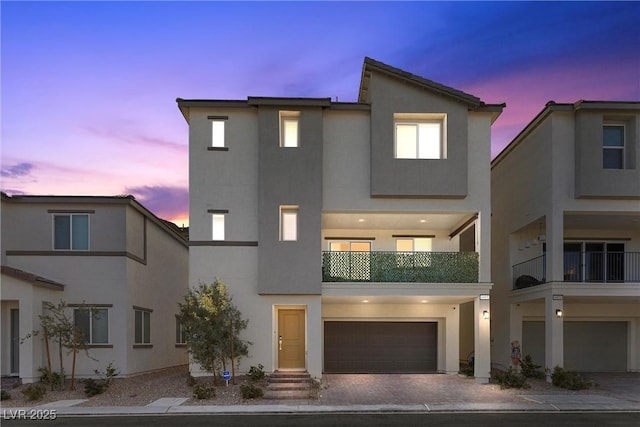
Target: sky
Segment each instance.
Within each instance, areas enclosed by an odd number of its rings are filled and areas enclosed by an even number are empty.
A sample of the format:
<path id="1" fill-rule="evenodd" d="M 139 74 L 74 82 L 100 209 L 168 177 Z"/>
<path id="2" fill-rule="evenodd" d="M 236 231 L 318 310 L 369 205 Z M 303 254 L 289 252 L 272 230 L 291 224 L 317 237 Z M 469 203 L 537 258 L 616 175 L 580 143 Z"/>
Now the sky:
<path id="1" fill-rule="evenodd" d="M 640 101 L 640 2 L 201 2 L 106 2 L 4 1 L 0 2 L 1 137 L 0 188 L 9 195 L 131 195 L 157 215 L 181 225 L 188 225 L 188 126 L 177 107 L 175 99 L 245 99 L 249 96 L 326 97 L 355 102 L 365 56 L 480 97 L 484 102 L 508 104 L 492 128 L 492 157 L 498 154 L 550 101 L 607 100 Z"/>

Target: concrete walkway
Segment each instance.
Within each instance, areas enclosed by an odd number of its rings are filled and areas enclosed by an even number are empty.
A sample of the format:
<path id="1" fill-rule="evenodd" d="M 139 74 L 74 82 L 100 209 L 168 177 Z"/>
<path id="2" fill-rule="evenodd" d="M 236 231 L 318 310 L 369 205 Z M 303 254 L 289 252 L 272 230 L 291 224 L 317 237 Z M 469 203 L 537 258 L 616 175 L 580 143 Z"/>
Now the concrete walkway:
<path id="1" fill-rule="evenodd" d="M 540 411 L 548 412 L 567 411 L 627 411 L 640 412 L 640 373 L 625 373 L 621 374 L 590 374 L 584 376 L 597 383 L 598 387 L 585 391 L 570 391 L 550 386 L 540 381 L 528 390 L 501 390 L 496 384 L 484 385 L 476 384 L 473 380 L 454 375 L 325 375 L 318 400 L 302 401 L 282 401 L 276 404 L 253 404 L 226 406 L 209 406 L 185 405 L 186 397 L 169 397 L 160 399 L 146 406 L 118 407 L 74 407 L 71 401 L 54 402 L 30 408 L 8 408 L 3 411 L 39 409 L 55 409 L 57 416 L 107 415 L 200 414 L 204 413 L 221 414 L 248 413 L 306 413 L 329 412 L 337 413 L 404 412 L 461 412 Z"/>

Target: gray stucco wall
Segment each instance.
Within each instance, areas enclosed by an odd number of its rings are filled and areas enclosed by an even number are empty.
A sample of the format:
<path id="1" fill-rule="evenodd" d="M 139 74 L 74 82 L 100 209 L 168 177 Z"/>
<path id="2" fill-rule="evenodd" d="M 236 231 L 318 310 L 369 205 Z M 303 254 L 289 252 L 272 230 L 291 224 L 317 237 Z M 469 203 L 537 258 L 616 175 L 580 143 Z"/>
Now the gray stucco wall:
<path id="1" fill-rule="evenodd" d="M 299 148 L 280 148 L 279 143 L 279 108 L 262 106 L 258 110 L 259 142 L 259 273 L 258 293 L 263 294 L 321 294 L 321 260 L 319 252 L 321 232 L 322 188 L 322 144 L 323 116 L 321 108 L 282 108 L 282 110 L 300 110 L 299 127 Z M 279 241 L 279 209 L 281 205 L 298 206 L 298 233 L 296 241 Z"/>
<path id="2" fill-rule="evenodd" d="M 371 197 L 396 197 L 400 196 L 429 197 L 453 197 L 462 198 L 467 195 L 468 155 L 468 106 L 378 73 L 373 73 L 370 83 L 371 119 Z M 446 135 L 447 159 L 394 159 L 394 113 L 445 113 L 447 125 Z"/>
<path id="3" fill-rule="evenodd" d="M 638 146 L 640 114 L 633 114 L 629 112 L 601 111 L 584 110 L 576 112 L 575 126 L 576 130 L 576 162 L 575 166 L 576 188 L 576 197 L 619 197 L 640 198 L 640 150 Z M 603 169 L 603 151 L 602 128 L 605 121 L 609 122 L 624 123 L 626 131 L 625 140 L 625 169 Z"/>

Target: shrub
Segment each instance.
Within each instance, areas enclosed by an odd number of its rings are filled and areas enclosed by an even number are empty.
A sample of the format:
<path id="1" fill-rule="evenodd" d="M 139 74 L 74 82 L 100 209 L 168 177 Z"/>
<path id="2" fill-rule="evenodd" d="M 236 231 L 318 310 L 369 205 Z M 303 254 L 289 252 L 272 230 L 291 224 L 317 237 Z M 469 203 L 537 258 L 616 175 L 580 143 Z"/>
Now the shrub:
<path id="1" fill-rule="evenodd" d="M 28 385 L 21 391 L 26 397 L 29 401 L 34 401 L 42 399 L 46 393 L 46 388 L 43 384 L 33 383 Z"/>
<path id="2" fill-rule="evenodd" d="M 516 372 L 510 367 L 507 371 L 499 372 L 494 375 L 494 379 L 500 384 L 501 389 L 512 388 L 529 388 L 530 386 L 526 382 L 526 377 Z"/>
<path id="3" fill-rule="evenodd" d="M 591 388 L 593 384 L 589 381 L 585 381 L 576 371 L 568 371 L 558 366 L 556 366 L 551 376 L 553 386 L 555 386 L 572 390 L 580 390 L 587 389 Z"/>
<path id="4" fill-rule="evenodd" d="M 257 382 L 263 380 L 265 377 L 264 367 L 262 364 L 258 364 L 258 366 L 251 366 L 248 373 L 248 377 L 253 381 Z"/>
<path id="5" fill-rule="evenodd" d="M 196 384 L 196 379 L 189 373 L 187 373 L 187 377 L 186 382 L 187 386 L 192 387 Z"/>
<path id="6" fill-rule="evenodd" d="M 0 390 L 0 401 L 9 400 L 11 399 L 11 394 L 5 390 Z"/>
<path id="7" fill-rule="evenodd" d="M 546 376 L 540 365 L 536 365 L 533 363 L 531 355 L 526 355 L 520 364 L 521 372 L 525 377 L 530 378 L 542 379 Z"/>
<path id="8" fill-rule="evenodd" d="M 49 371 L 47 367 L 39 368 L 40 377 L 39 381 L 44 384 L 51 386 L 52 390 L 55 389 L 61 390 L 63 387 L 63 382 L 62 377 L 60 373 L 55 371 L 49 375 Z"/>
<path id="9" fill-rule="evenodd" d="M 197 382 L 194 386 L 193 393 L 194 398 L 202 400 L 203 399 L 208 399 L 212 398 L 216 396 L 216 392 L 215 388 Z"/>
<path id="10" fill-rule="evenodd" d="M 90 397 L 94 396 L 98 394 L 102 394 L 112 383 L 114 378 L 119 374 L 117 370 L 113 365 L 113 362 L 110 362 L 105 369 L 105 373 L 102 373 L 96 369 L 94 373 L 100 377 L 98 380 L 93 379 L 89 378 L 84 380 L 84 391 L 86 396 Z"/>
<path id="11" fill-rule="evenodd" d="M 247 384 L 241 384 L 240 388 L 243 399 L 250 399 L 261 398 L 264 394 L 263 390 L 259 387 L 251 383 Z"/>

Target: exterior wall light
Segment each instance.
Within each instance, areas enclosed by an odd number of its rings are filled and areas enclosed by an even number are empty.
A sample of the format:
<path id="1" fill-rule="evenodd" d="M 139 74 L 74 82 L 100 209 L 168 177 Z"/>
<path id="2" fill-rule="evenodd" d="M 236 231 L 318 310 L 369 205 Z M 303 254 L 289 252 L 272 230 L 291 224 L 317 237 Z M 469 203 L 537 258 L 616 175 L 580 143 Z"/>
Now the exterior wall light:
<path id="1" fill-rule="evenodd" d="M 489 311 L 485 310 L 484 310 L 482 315 L 483 315 L 484 320 L 485 319 L 489 319 L 490 318 L 490 314 Z"/>
<path id="2" fill-rule="evenodd" d="M 559 318 L 563 316 L 563 311 L 560 309 L 556 309 L 555 312 L 557 317 Z"/>

